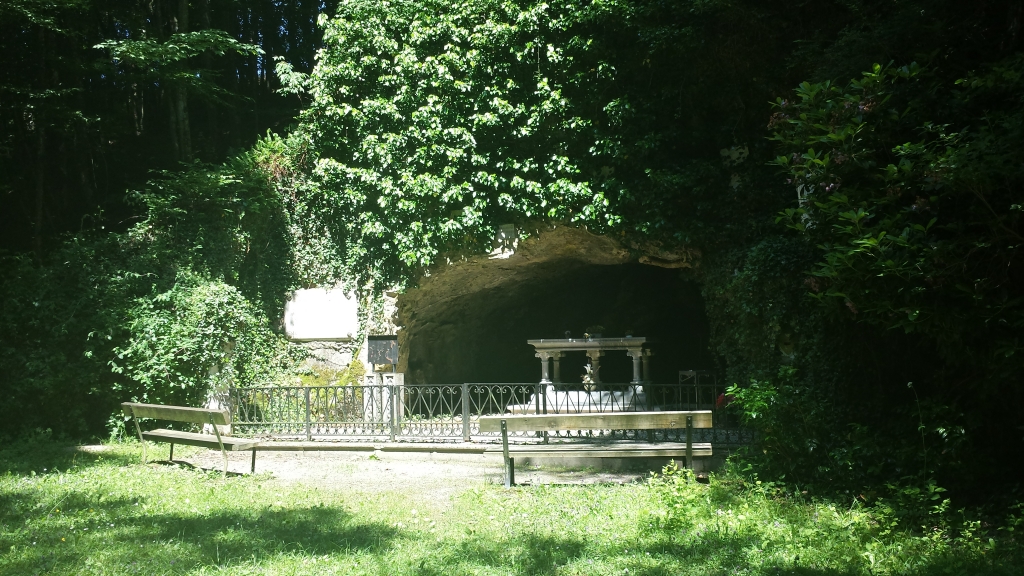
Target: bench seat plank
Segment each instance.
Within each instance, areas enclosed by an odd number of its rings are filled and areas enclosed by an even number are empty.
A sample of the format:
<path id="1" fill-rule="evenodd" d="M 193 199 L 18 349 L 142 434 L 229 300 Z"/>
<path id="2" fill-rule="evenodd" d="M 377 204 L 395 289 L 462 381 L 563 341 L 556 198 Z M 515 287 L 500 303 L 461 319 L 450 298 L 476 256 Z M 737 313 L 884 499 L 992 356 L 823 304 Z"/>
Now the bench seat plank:
<path id="1" fill-rule="evenodd" d="M 141 433 L 144 439 L 156 442 L 164 442 L 217 449 L 221 448 L 215 435 L 163 429 L 158 429 Z M 251 439 L 230 437 L 225 435 L 220 436 L 225 450 L 237 451 L 254 449 L 260 442 Z"/>
<path id="2" fill-rule="evenodd" d="M 533 444 L 509 446 L 509 454 L 519 457 L 581 457 L 604 458 L 661 457 L 686 457 L 686 444 L 674 442 L 648 443 L 633 443 L 591 444 L 556 443 L 552 444 Z M 710 443 L 692 443 L 692 453 L 694 457 L 703 457 L 712 456 L 712 447 Z M 488 448 L 485 453 L 503 453 L 500 447 Z"/>
<path id="3" fill-rule="evenodd" d="M 665 412 L 595 413 L 577 414 L 519 415 L 481 416 L 479 420 L 480 432 L 499 432 L 501 420 L 505 420 L 508 431 L 537 431 L 594 430 L 682 429 L 686 427 L 686 416 L 693 416 L 693 428 L 712 428 L 712 411 L 669 411 Z"/>

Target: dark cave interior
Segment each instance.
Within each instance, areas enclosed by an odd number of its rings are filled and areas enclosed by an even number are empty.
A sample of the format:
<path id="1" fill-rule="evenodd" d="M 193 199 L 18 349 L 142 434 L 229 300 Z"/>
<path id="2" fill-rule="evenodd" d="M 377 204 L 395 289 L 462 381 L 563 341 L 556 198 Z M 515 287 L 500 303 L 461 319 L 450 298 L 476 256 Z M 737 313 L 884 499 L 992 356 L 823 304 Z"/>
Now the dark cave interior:
<path id="1" fill-rule="evenodd" d="M 709 328 L 699 287 L 681 271 L 637 264 L 593 265 L 568 260 L 538 264 L 528 278 L 460 297 L 435 314 L 419 319 L 404 345 L 409 346 L 408 382 L 437 384 L 471 382 L 537 382 L 540 378 L 540 363 L 527 339 L 564 338 L 567 330 L 573 338 L 581 338 L 589 326 L 601 325 L 604 337 L 622 337 L 629 329 L 635 337 L 647 337 L 652 351 L 651 380 L 660 383 L 677 382 L 678 370 L 711 368 L 712 359 L 708 350 Z M 606 383 L 626 383 L 632 378 L 632 363 L 624 352 L 609 351 L 601 360 L 601 380 Z M 561 360 L 562 381 L 568 384 L 581 383 L 587 359 L 583 352 L 572 352 Z"/>

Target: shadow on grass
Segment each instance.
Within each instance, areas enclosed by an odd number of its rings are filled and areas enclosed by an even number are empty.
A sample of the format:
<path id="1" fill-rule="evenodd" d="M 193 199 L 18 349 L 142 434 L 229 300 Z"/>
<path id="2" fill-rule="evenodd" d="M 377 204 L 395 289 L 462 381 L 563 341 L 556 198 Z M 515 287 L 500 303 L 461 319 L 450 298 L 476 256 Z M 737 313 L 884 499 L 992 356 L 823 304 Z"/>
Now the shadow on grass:
<path id="1" fill-rule="evenodd" d="M 861 576 L 867 572 L 858 569 L 834 570 L 795 566 L 786 567 L 776 566 L 752 567 L 728 551 L 741 548 L 742 538 L 713 537 L 693 546 L 674 544 L 647 549 L 641 543 L 619 558 L 595 548 L 582 537 L 527 534 L 518 538 L 503 540 L 470 537 L 451 552 L 422 562 L 414 572 L 420 576 L 439 576 L 458 573 L 469 573 L 482 568 L 518 576 L 536 576 L 556 573 L 559 568 L 575 561 L 585 560 L 590 557 L 599 563 L 608 562 L 618 567 L 629 567 L 625 574 L 643 576 L 678 576 L 680 559 L 695 573 L 717 574 L 734 572 L 780 576 Z M 606 572 L 609 566 L 595 566 L 594 570 Z M 577 569 L 588 570 L 577 562 Z M 644 554 L 653 549 L 652 556 Z"/>
<path id="2" fill-rule="evenodd" d="M 47 473 L 59 470 L 65 471 L 75 468 L 85 468 L 99 464 L 121 466 L 140 462 L 137 449 L 127 446 L 100 446 L 88 447 L 46 439 L 28 439 L 14 442 L 0 449 L 0 474 L 26 475 Z"/>
<path id="3" fill-rule="evenodd" d="M 546 535 L 528 534 L 512 540 L 496 540 L 473 538 L 461 542 L 453 551 L 421 563 L 415 573 L 424 576 L 437 576 L 461 573 L 469 573 L 473 567 L 482 567 L 512 569 L 512 574 L 529 576 L 553 574 L 558 567 L 581 557 L 585 553 L 586 545 L 583 540 L 572 537 L 561 537 Z"/>
<path id="4" fill-rule="evenodd" d="M 865 558 L 849 558 L 849 553 L 837 553 L 831 563 L 846 557 L 847 564 L 841 568 L 826 568 L 815 566 L 815 562 L 798 556 L 793 563 L 766 563 L 756 567 L 749 564 L 742 551 L 756 545 L 761 538 L 734 534 L 706 533 L 697 541 L 679 542 L 660 541 L 637 545 L 638 551 L 655 559 L 666 556 L 695 564 L 710 562 L 705 567 L 706 573 L 731 573 L 735 572 L 781 576 L 850 576 L 876 573 Z M 1004 550 L 1001 555 L 971 553 L 965 554 L 953 549 L 937 550 L 932 558 L 917 558 L 917 565 L 897 573 L 907 576 L 934 576 L 956 574 L 966 574 L 986 576 L 1013 576 L 1021 574 L 1019 566 L 1024 565 L 1020 548 L 1016 550 Z M 659 566 L 647 566 L 635 561 L 629 568 L 629 573 L 638 576 L 666 576 L 678 574 L 677 570 Z"/>
<path id="5" fill-rule="evenodd" d="M 164 466 L 172 468 L 179 468 L 199 473 L 213 475 L 219 477 L 235 478 L 253 476 L 254 474 L 250 472 L 240 472 L 228 470 L 225 476 L 223 465 L 212 467 L 202 467 L 183 460 L 151 460 L 147 463 L 154 465 Z"/>
<path id="6" fill-rule="evenodd" d="M 52 473 L 58 471 L 80 470 L 98 465 L 121 466 L 142 464 L 142 450 L 138 444 L 80 445 L 44 439 L 31 439 L 18 441 L 0 449 L 0 474 L 9 473 L 22 476 L 36 474 Z M 200 467 L 180 459 L 168 460 L 168 445 L 151 445 L 147 447 L 147 464 L 177 466 L 208 473 L 223 473 L 223 465 L 220 461 L 215 467 Z M 248 472 L 229 471 L 227 477 L 249 476 Z M 237 461 L 232 461 L 231 465 L 237 465 Z M 249 463 L 246 459 L 247 469 Z"/>
<path id="7" fill-rule="evenodd" d="M 294 553 L 312 556 L 356 551 L 383 552 L 403 533 L 384 523 L 356 521 L 350 513 L 340 507 L 326 506 L 282 509 L 277 507 L 243 508 L 206 513 L 140 514 L 133 500 L 121 498 L 98 505 L 85 494 L 67 498 L 64 505 L 71 507 L 101 506 L 106 518 L 115 520 L 99 522 L 79 518 L 77 530 L 70 530 L 67 522 L 52 522 L 34 532 L 22 530 L 9 533 L 0 544 L 12 553 L 0 561 L 0 573 L 29 574 L 57 569 L 73 572 L 75 568 L 96 560 L 98 550 L 102 550 L 102 567 L 131 572 L 136 567 L 141 573 L 160 573 L 210 566 L 228 567 L 253 563 L 269 556 Z M 3 495 L 3 522 L 14 526 L 26 513 L 33 514 L 30 492 Z M 7 510 L 17 510 L 23 514 L 8 515 Z"/>

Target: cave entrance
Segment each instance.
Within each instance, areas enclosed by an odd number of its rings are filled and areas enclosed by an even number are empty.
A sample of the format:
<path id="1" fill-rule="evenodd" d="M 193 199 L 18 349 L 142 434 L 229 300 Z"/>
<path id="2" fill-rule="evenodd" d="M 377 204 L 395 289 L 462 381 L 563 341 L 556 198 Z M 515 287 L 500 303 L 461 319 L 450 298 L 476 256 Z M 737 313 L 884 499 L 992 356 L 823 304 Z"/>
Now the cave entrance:
<path id="1" fill-rule="evenodd" d="M 628 332 L 648 339 L 653 356 L 650 367 L 650 379 L 657 383 L 676 383 L 680 370 L 709 369 L 712 361 L 708 349 L 709 328 L 699 287 L 683 271 L 638 264 L 598 265 L 569 261 L 550 261 L 534 265 L 528 277 L 463 295 L 418 314 L 402 345 L 408 349 L 407 382 L 415 384 L 444 384 L 470 382 L 539 382 L 542 367 L 527 339 L 581 337 L 590 328 L 600 326 L 603 337 L 622 337 Z M 601 380 L 605 383 L 628 383 L 632 378 L 632 360 L 624 354 L 611 353 L 601 359 Z M 587 361 L 585 354 L 566 354 L 561 363 L 561 381 L 567 386 L 581 383 Z"/>

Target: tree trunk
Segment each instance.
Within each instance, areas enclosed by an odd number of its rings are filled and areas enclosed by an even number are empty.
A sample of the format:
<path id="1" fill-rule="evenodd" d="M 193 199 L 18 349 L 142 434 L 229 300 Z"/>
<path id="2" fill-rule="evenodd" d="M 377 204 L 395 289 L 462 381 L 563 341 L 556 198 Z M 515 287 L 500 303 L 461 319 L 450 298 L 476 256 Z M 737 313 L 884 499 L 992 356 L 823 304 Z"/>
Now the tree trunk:
<path id="1" fill-rule="evenodd" d="M 189 31 L 189 4 L 188 0 L 179 0 L 178 4 L 177 19 L 178 32 L 183 33 Z"/>
<path id="2" fill-rule="evenodd" d="M 218 134 L 217 110 L 216 106 L 212 101 L 208 101 L 203 106 L 204 115 L 202 119 L 205 130 L 203 134 L 200 134 L 200 138 L 205 141 L 205 149 L 209 151 L 217 158 L 220 154 L 220 150 Z M 211 29 L 209 0 L 198 0 L 198 20 L 200 29 L 207 30 Z M 202 68 L 204 73 L 213 69 L 212 51 L 206 50 L 202 56 Z"/>
<path id="3" fill-rule="evenodd" d="M 170 86 L 166 92 L 168 98 L 170 131 L 172 144 L 176 160 L 188 162 L 192 159 L 191 141 L 187 100 L 187 89 L 182 86 Z"/>
<path id="4" fill-rule="evenodd" d="M 34 119 L 36 136 L 35 175 L 35 195 L 32 246 L 37 260 L 41 261 L 43 253 L 43 221 L 45 201 L 45 140 L 44 129 L 40 118 L 37 115 Z"/>
<path id="5" fill-rule="evenodd" d="M 41 261 L 43 254 L 43 221 L 45 201 L 45 120 L 41 117 L 38 108 L 32 111 L 31 127 L 35 134 L 35 156 L 34 160 L 35 168 L 34 180 L 35 194 L 33 212 L 32 239 L 32 248 L 37 260 Z M 43 90 L 47 85 L 47 63 L 46 54 L 48 47 L 46 30 L 42 27 L 38 27 L 38 41 L 39 59 L 38 63 L 39 81 L 38 89 Z"/>
<path id="6" fill-rule="evenodd" d="M 183 86 L 170 86 L 166 93 L 169 105 L 169 118 L 172 144 L 177 161 L 186 161 L 192 160 L 191 138 L 189 122 L 187 89 Z M 179 0 L 177 14 L 173 19 L 171 29 L 173 33 L 184 33 L 188 31 L 188 0 Z"/>

